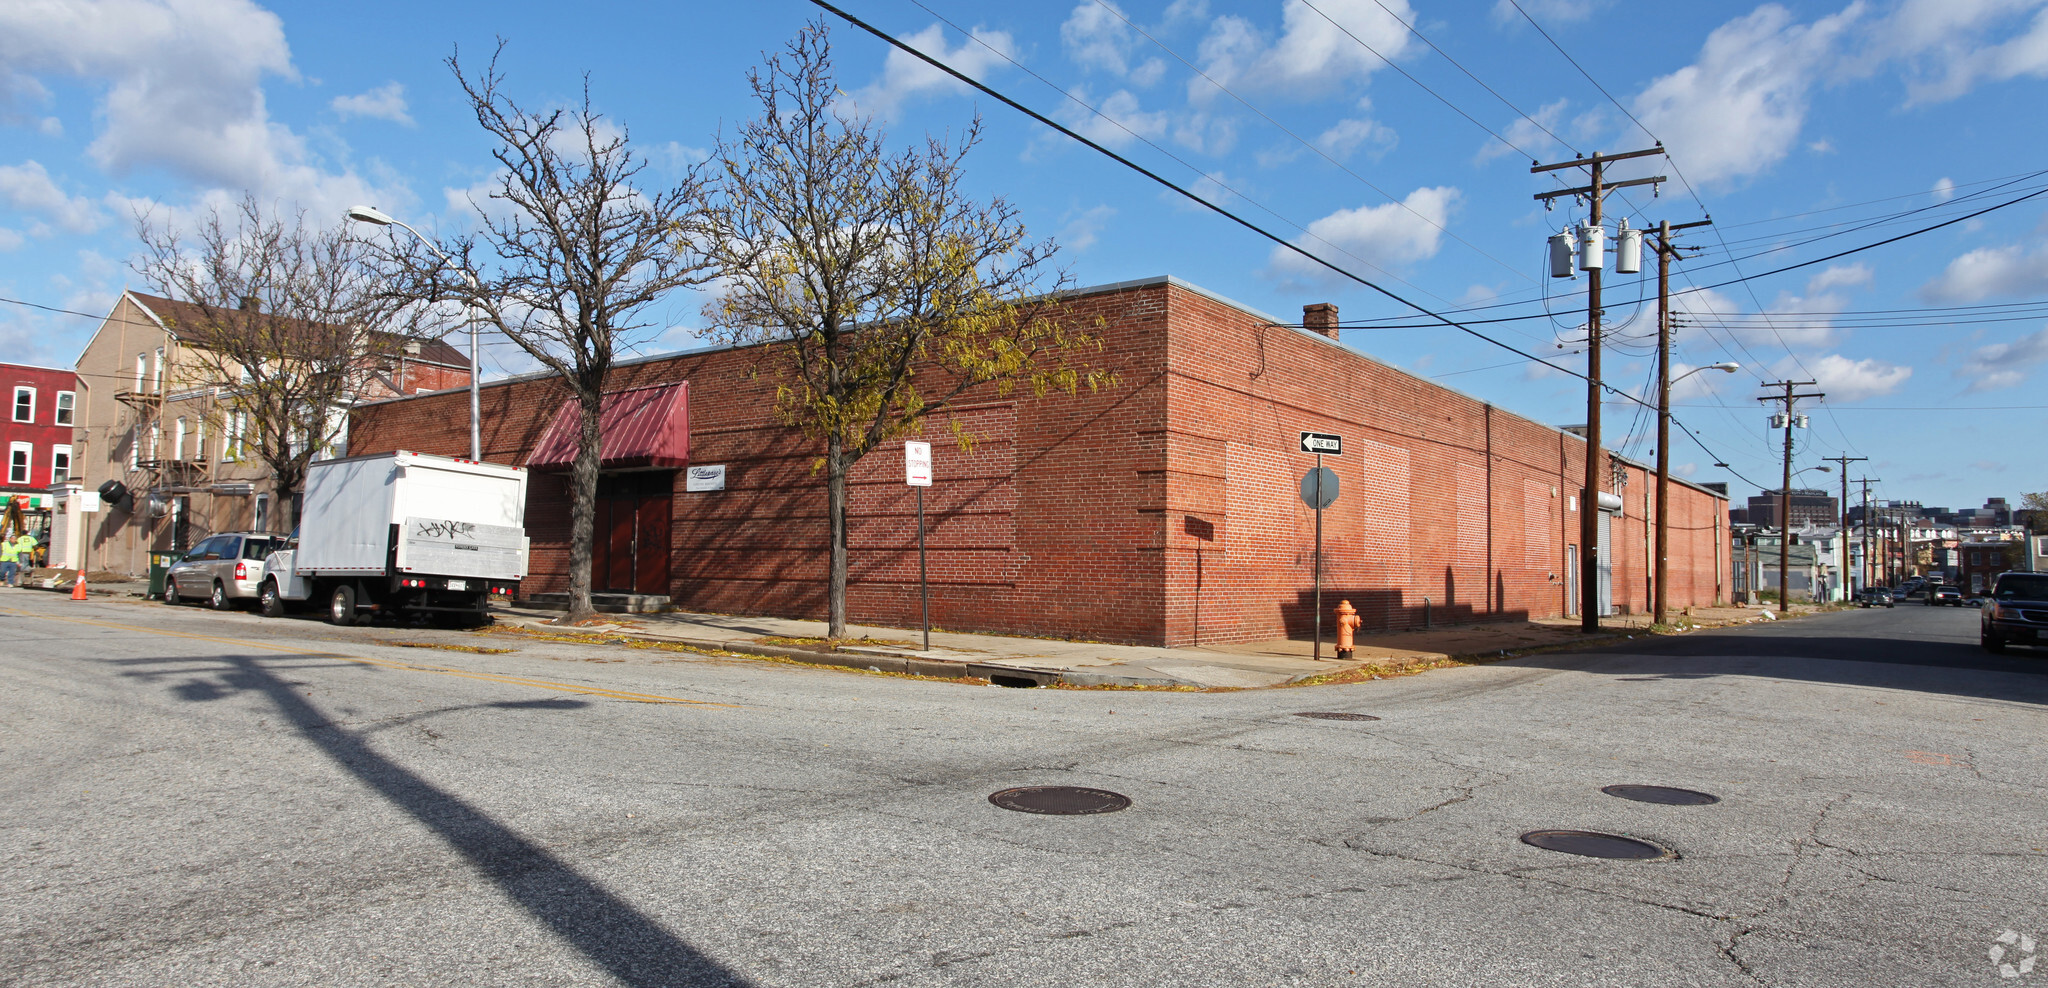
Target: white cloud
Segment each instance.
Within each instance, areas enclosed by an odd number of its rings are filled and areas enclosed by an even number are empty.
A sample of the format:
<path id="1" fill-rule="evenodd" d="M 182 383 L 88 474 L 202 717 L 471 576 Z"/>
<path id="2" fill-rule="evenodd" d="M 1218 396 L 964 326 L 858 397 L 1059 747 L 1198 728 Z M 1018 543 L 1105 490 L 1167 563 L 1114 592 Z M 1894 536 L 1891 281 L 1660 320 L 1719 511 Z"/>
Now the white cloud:
<path id="1" fill-rule="evenodd" d="M 1875 274 L 1862 263 L 1829 266 L 1809 279 L 1802 293 L 1782 292 L 1760 313 L 1751 313 L 1728 297 L 1712 291 L 1684 292 L 1673 295 L 1673 310 L 1681 315 L 1681 327 L 1704 326 L 1749 346 L 1816 348 L 1838 342 L 1831 314 L 1847 309 L 1851 301 L 1844 290 L 1869 286 Z"/>
<path id="2" fill-rule="evenodd" d="M 59 228 L 72 233 L 91 233 L 104 223 L 104 215 L 89 199 L 67 195 L 53 181 L 42 164 L 32 160 L 17 166 L 0 166 L 0 197 L 15 209 L 42 216 Z"/>
<path id="3" fill-rule="evenodd" d="M 12 251 L 22 246 L 27 242 L 25 237 L 16 231 L 0 227 L 0 252 Z"/>
<path id="4" fill-rule="evenodd" d="M 1548 133 L 1558 130 L 1563 114 L 1569 105 L 1569 99 L 1560 99 L 1540 107 L 1532 116 L 1519 118 L 1512 123 L 1504 136 L 1508 143 L 1491 138 L 1474 159 L 1477 164 L 1514 152 L 1517 148 L 1531 155 L 1539 155 L 1560 145 Z"/>
<path id="5" fill-rule="evenodd" d="M 892 47 L 886 56 L 881 78 L 849 96 L 858 109 L 882 119 L 892 119 L 906 102 L 915 99 L 970 91 L 963 84 L 917 58 Z M 937 23 L 900 40 L 973 78 L 986 80 L 989 70 L 1008 63 L 997 51 L 1015 56 L 1013 38 L 1008 32 L 988 30 L 978 26 L 956 47 L 948 48 L 943 26 Z"/>
<path id="6" fill-rule="evenodd" d="M 1348 118 L 1339 121 L 1318 137 L 1314 143 L 1332 156 L 1340 160 L 1348 159 L 1361 148 L 1368 148 L 1368 156 L 1376 160 L 1392 149 L 1398 142 L 1398 137 L 1392 129 L 1370 118 Z"/>
<path id="7" fill-rule="evenodd" d="M 1608 0 L 1519 0 L 1520 7 L 1540 22 L 1557 23 L 1584 20 L 1597 10 L 1608 5 Z M 1526 23 L 1514 3 L 1509 0 L 1497 0 L 1492 10 L 1492 16 L 1498 22 L 1512 24 Z"/>
<path id="8" fill-rule="evenodd" d="M 1872 283 L 1874 275 L 1870 268 L 1860 263 L 1844 265 L 1831 265 L 1810 279 L 1807 288 L 1808 294 L 1817 296 L 1839 288 L 1865 286 Z"/>
<path id="9" fill-rule="evenodd" d="M 1097 112 L 1093 113 L 1068 101 L 1059 115 L 1069 127 L 1091 140 L 1110 148 L 1122 148 L 1141 138 L 1156 140 L 1164 137 L 1168 131 L 1169 117 L 1165 112 L 1149 112 L 1141 110 L 1138 98 L 1128 90 L 1119 89 L 1096 104 Z M 1072 92 L 1081 103 L 1092 102 L 1085 88 L 1077 87 Z"/>
<path id="10" fill-rule="evenodd" d="M 2048 76 L 2048 10 L 2037 0 L 1906 0 L 1873 31 L 1872 58 L 1899 58 L 1909 65 L 1908 102 L 1914 104 L 1946 101 L 1959 97 L 1983 82 Z"/>
<path id="11" fill-rule="evenodd" d="M 1976 349 L 1969 358 L 1955 373 L 1956 377 L 1970 381 L 1968 391 L 1983 392 L 2012 387 L 2024 381 L 2034 367 L 2048 361 L 2048 327 L 2012 342 L 1987 345 Z"/>
<path id="12" fill-rule="evenodd" d="M 13 4 L 0 7 L 0 61 L 21 73 L 63 73 L 110 84 L 100 108 L 104 124 L 89 151 L 102 166 L 115 174 L 159 164 L 201 179 L 254 186 L 252 171 L 280 158 L 301 155 L 298 139 L 269 122 L 259 81 L 268 74 L 296 78 L 279 17 L 245 0 L 190 0 L 180 3 L 145 0 L 103 0 L 62 4 Z"/>
<path id="13" fill-rule="evenodd" d="M 2019 245 L 1975 249 L 1952 260 L 1941 274 L 1920 288 L 1919 294 L 1927 301 L 1969 303 L 2000 296 L 2029 296 L 2048 291 L 2048 250 L 2037 250 L 2029 254 Z"/>
<path id="14" fill-rule="evenodd" d="M 1267 91 L 1298 98 L 1312 98 L 1349 79 L 1363 79 L 1387 65 L 1380 56 L 1396 59 L 1409 49 L 1413 37 L 1395 16 L 1412 23 L 1416 16 L 1406 0 L 1326 0 L 1313 6 L 1300 0 L 1284 0 L 1280 37 L 1271 40 L 1249 20 L 1235 16 L 1217 17 L 1200 46 L 1198 60 L 1206 74 L 1217 83 L 1238 91 Z M 1188 82 L 1190 101 L 1202 104 L 1218 95 L 1215 86 L 1197 77 Z"/>
<path id="15" fill-rule="evenodd" d="M 1121 77 L 1132 71 L 1128 59 L 1135 37 L 1120 8 L 1114 5 L 1082 0 L 1070 13 L 1060 30 L 1062 44 L 1069 58 L 1084 69 L 1101 70 Z"/>
<path id="16" fill-rule="evenodd" d="M 1100 233 L 1117 211 L 1113 207 L 1103 204 L 1084 210 L 1069 212 L 1065 218 L 1066 222 L 1056 239 L 1060 246 L 1068 250 L 1081 251 L 1087 249 L 1096 243 Z"/>
<path id="17" fill-rule="evenodd" d="M 246 0 L 76 0 L 70 3 L 0 4 L 0 63 L 13 73 L 4 87 L 15 96 L 42 88 L 35 74 L 64 75 L 105 87 L 96 107 L 97 133 L 87 152 L 104 171 L 117 176 L 158 168 L 203 184 L 292 202 L 320 218 L 335 217 L 352 201 L 401 200 L 403 195 L 381 195 L 353 171 L 329 172 L 316 164 L 303 138 L 269 118 L 262 83 L 267 77 L 297 78 L 279 16 Z"/>
<path id="18" fill-rule="evenodd" d="M 1809 91 L 1839 59 L 1834 48 L 1864 11 L 1860 3 L 1853 3 L 1841 12 L 1800 26 L 1785 8 L 1769 3 L 1712 31 L 1694 63 L 1654 81 L 1635 99 L 1635 114 L 1651 132 L 1659 135 L 1691 179 L 1698 182 L 1719 182 L 1761 172 L 1785 157 L 1796 144 L 1808 107 Z"/>
<path id="19" fill-rule="evenodd" d="M 1955 191 L 1955 184 L 1951 178 L 1943 177 L 1936 182 L 1931 189 L 1931 193 L 1936 203 L 1946 202 L 1953 198 Z"/>
<path id="20" fill-rule="evenodd" d="M 1796 363 L 1789 358 L 1779 363 L 1774 370 L 1775 375 L 1783 376 L 1798 373 L 1803 365 L 1817 383 L 1816 388 L 1825 393 L 1829 402 L 1849 403 L 1891 394 L 1898 390 L 1913 374 L 1913 368 L 1870 358 L 1856 360 L 1837 354 L 1828 354 L 1818 358 Z"/>
<path id="21" fill-rule="evenodd" d="M 1444 227 L 1462 195 L 1455 187 L 1416 188 L 1403 202 L 1338 211 L 1308 224 L 1307 235 L 1294 241 L 1310 252 L 1341 266 L 1350 266 L 1356 259 L 1381 268 L 1410 264 L 1434 256 L 1440 247 Z M 1321 281 L 1332 277 L 1328 270 L 1284 248 L 1275 248 L 1270 256 L 1270 266 L 1281 274 Z"/>
<path id="22" fill-rule="evenodd" d="M 409 114 L 403 85 L 395 81 L 357 95 L 339 96 L 331 101 L 330 107 L 343 118 L 364 117 L 386 120 L 409 127 L 415 126 Z"/>

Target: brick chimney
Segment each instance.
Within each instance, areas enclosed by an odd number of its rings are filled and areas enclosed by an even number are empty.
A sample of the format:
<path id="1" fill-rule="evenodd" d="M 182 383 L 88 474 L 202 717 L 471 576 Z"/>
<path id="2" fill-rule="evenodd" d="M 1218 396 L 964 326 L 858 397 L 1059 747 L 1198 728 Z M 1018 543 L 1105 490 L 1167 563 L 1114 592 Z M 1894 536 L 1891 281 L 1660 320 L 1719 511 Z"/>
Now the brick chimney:
<path id="1" fill-rule="evenodd" d="M 1303 306 L 1303 323 L 1305 328 L 1334 340 L 1339 339 L 1338 314 L 1338 307 L 1331 303 L 1317 303 Z"/>

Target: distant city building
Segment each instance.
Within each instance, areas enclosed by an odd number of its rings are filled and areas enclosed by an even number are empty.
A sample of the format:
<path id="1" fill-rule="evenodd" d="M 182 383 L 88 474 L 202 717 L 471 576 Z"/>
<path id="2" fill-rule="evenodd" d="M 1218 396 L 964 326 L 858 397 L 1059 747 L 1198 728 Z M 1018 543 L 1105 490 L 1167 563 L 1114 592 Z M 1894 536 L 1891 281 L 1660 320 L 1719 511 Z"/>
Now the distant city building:
<path id="1" fill-rule="evenodd" d="M 1809 525 L 1835 526 L 1840 522 L 1839 503 L 1836 497 L 1818 489 L 1793 489 L 1790 493 L 1790 509 L 1791 527 L 1796 529 Z M 1782 494 L 1779 490 L 1767 490 L 1748 499 L 1747 522 L 1769 528 L 1779 528 L 1778 515 Z"/>

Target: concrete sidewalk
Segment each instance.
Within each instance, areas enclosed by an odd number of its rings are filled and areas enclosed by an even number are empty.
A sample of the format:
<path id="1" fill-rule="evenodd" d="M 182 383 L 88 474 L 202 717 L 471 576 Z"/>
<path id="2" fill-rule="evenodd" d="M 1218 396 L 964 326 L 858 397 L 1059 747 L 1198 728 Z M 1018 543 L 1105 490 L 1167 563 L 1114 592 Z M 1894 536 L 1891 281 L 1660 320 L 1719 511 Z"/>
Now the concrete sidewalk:
<path id="1" fill-rule="evenodd" d="M 1280 685 L 1365 668 L 1388 671 L 1450 659 L 1489 658 L 1578 643 L 1613 641 L 1648 633 L 1648 615 L 1620 615 L 1603 619 L 1600 635 L 1584 635 L 1575 618 L 1493 623 L 1359 636 L 1353 660 L 1334 660 L 1334 634 L 1325 639 L 1318 662 L 1312 641 L 1287 639 L 1181 648 L 1165 648 L 1066 640 L 933 631 L 930 651 L 921 650 L 921 631 L 860 625 L 849 626 L 847 638 L 829 642 L 824 621 L 679 612 L 606 616 L 598 623 L 568 629 L 548 623 L 560 612 L 499 605 L 492 609 L 500 622 L 545 633 L 595 634 L 778 657 L 816 663 L 918 675 L 983 678 L 1006 684 L 1212 688 L 1254 688 Z M 1764 620 L 1758 608 L 1693 608 L 1678 620 L 1693 627 L 1713 627 Z M 1816 609 L 1796 605 L 1794 617 Z"/>
<path id="2" fill-rule="evenodd" d="M 1603 617 L 1600 635 L 1583 635 L 1575 617 L 1477 624 L 1423 630 L 1358 635 L 1354 660 L 1334 660 L 1334 633 L 1327 633 L 1319 662 L 1311 640 L 1281 639 L 1180 648 L 1121 645 L 1086 641 L 933 631 L 931 651 L 921 650 L 921 631 L 854 624 L 845 640 L 827 641 L 824 621 L 679 612 L 602 616 L 602 622 L 570 628 L 550 624 L 560 611 L 498 604 L 491 609 L 500 624 L 545 633 L 625 638 L 829 665 L 950 678 L 973 677 L 1011 685 L 1141 686 L 1204 689 L 1269 687 L 1364 669 L 1386 672 L 1448 660 L 1496 658 L 1541 649 L 1610 642 L 1648 633 L 1650 617 L 1640 614 Z M 1703 628 L 1770 620 L 1761 607 L 1693 608 L 1672 617 L 1682 626 Z M 147 588 L 143 581 L 120 580 L 90 585 L 94 598 L 142 598 Z M 69 572 L 41 571 L 23 587 L 69 593 Z M 1794 605 L 1794 618 L 1818 610 L 1810 605 Z"/>

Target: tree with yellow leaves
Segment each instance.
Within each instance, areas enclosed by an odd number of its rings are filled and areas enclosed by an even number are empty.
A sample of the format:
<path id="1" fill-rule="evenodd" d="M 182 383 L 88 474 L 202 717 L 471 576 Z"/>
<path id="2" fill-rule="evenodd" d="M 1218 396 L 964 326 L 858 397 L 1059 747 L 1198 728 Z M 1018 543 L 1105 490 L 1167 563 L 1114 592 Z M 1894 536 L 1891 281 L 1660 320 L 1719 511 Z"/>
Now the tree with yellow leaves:
<path id="1" fill-rule="evenodd" d="M 822 442 L 829 529 L 828 603 L 830 636 L 846 631 L 848 472 L 861 458 L 894 438 L 915 432 L 980 386 L 1006 394 L 1021 386 L 1036 394 L 1113 386 L 1114 374 L 1084 362 L 1102 346 L 1060 298 L 1066 278 L 1052 266 L 1056 244 L 1030 240 L 1014 206 L 1000 197 L 979 201 L 962 189 L 962 160 L 980 139 L 977 119 L 956 143 L 929 136 L 920 148 L 893 151 L 874 122 L 840 101 L 832 76 L 828 30 L 815 22 L 748 76 L 762 113 L 719 144 L 713 168 L 720 174 L 702 241 L 720 269 L 722 289 L 705 314 L 727 343 L 762 345 L 778 384 L 777 411 L 785 423 Z"/>

